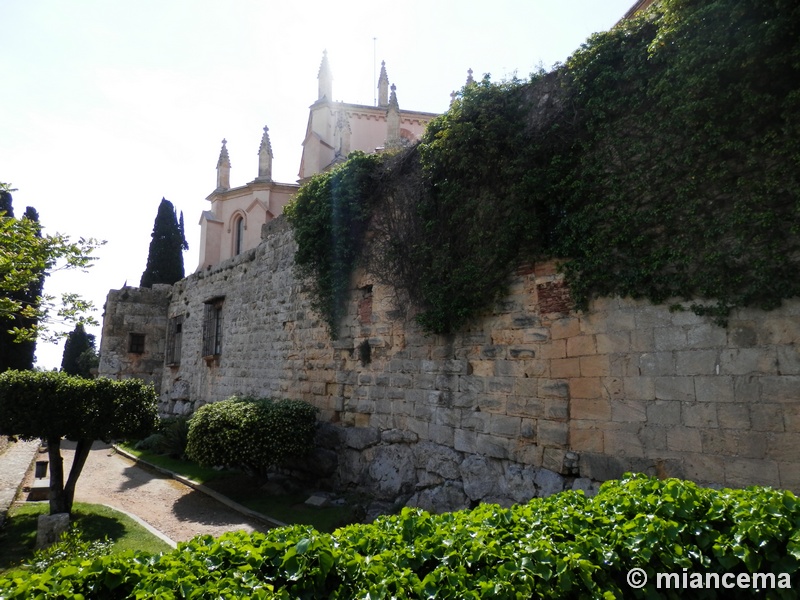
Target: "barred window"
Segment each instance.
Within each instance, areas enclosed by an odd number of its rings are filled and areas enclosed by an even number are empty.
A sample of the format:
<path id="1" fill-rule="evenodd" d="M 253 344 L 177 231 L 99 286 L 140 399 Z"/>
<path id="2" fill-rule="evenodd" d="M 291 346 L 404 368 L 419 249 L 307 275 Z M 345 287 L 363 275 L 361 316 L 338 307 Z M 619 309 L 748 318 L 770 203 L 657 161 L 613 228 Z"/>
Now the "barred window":
<path id="1" fill-rule="evenodd" d="M 205 303 L 205 307 L 203 333 L 203 357 L 213 357 L 221 354 L 222 331 L 222 316 L 223 298 L 216 298 Z"/>
<path id="2" fill-rule="evenodd" d="M 129 336 L 128 353 L 143 354 L 145 351 L 145 335 L 138 333 L 130 333 Z"/>
<path id="3" fill-rule="evenodd" d="M 182 332 L 184 315 L 178 315 L 170 319 L 167 333 L 166 356 L 166 365 L 179 365 L 181 360 L 182 338 Z"/>

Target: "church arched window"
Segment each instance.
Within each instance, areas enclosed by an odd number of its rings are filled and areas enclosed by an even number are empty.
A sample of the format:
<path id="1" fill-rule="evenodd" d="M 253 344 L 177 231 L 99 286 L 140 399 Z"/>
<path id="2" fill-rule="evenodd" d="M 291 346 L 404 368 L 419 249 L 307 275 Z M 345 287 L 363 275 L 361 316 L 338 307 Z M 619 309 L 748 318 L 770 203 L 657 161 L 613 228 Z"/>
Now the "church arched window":
<path id="1" fill-rule="evenodd" d="M 244 248 L 244 233 L 245 225 L 243 216 L 237 215 L 234 221 L 233 233 L 234 239 L 234 255 L 240 254 Z"/>

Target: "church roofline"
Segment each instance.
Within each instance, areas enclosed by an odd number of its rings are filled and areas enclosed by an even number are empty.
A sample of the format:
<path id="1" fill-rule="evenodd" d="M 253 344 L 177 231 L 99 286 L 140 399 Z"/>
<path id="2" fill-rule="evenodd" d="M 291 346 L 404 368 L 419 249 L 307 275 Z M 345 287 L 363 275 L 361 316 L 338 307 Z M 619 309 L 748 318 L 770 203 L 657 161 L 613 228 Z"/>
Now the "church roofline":
<path id="1" fill-rule="evenodd" d="M 257 178 L 243 185 L 228 189 L 217 189 L 207 196 L 205 200 L 212 201 L 216 199 L 220 200 L 224 200 L 241 196 L 246 195 L 255 189 L 267 189 L 279 191 L 296 191 L 300 186 L 295 183 L 283 183 L 272 180 L 260 179 Z"/>
<path id="2" fill-rule="evenodd" d="M 383 107 L 342 102 L 334 102 L 322 99 L 309 106 L 310 109 L 318 108 L 322 104 L 328 105 L 332 108 L 350 110 L 354 112 L 358 111 L 379 114 L 385 114 L 388 107 Z M 440 113 L 413 110 L 400 108 L 400 112 L 401 116 L 410 115 L 414 115 L 433 118 L 440 116 Z"/>

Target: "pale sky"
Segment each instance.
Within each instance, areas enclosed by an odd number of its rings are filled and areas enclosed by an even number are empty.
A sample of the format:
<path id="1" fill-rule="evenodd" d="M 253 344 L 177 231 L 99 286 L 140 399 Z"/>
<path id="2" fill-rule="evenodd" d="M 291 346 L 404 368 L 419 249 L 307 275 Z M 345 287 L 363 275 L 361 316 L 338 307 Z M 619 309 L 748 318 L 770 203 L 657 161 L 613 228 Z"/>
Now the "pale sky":
<path id="1" fill-rule="evenodd" d="M 327 50 L 333 76 L 334 100 L 373 105 L 379 63 L 385 59 L 390 82 L 396 85 L 400 108 L 432 112 L 446 111 L 452 91 L 461 88 L 471 67 L 477 79 L 489 72 L 493 81 L 527 76 L 541 66 L 548 69 L 574 52 L 594 32 L 610 29 L 633 4 L 635 0 L 410 0 L 392 3 L 360 0 L 290 2 L 267 0 L 128 0 L 0 0 L 0 181 L 13 184 L 15 213 L 20 216 L 29 204 L 37 209 L 46 232 L 107 240 L 90 272 L 57 274 L 49 278 L 45 290 L 53 294 L 75 290 L 94 302 L 99 322 L 108 290 L 138 284 L 146 263 L 153 223 L 162 196 L 184 213 L 190 249 L 183 255 L 187 276 L 196 269 L 199 259 L 199 219 L 216 184 L 216 164 L 222 138 L 226 138 L 232 165 L 231 186 L 242 185 L 256 178 L 262 127 L 268 125 L 274 157 L 273 180 L 296 182 L 309 108 L 317 96 L 317 74 L 323 51 Z M 63 346 L 38 343 L 36 364 L 45 368 L 60 367 Z"/>

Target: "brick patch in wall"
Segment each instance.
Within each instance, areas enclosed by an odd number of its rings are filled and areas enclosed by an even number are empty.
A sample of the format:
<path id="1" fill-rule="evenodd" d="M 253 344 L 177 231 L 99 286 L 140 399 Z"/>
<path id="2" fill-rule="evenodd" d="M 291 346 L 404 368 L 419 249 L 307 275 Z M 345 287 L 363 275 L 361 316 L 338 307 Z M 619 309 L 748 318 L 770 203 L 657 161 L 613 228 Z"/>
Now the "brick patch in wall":
<path id="1" fill-rule="evenodd" d="M 554 281 L 537 284 L 538 307 L 541 314 L 560 313 L 565 314 L 569 313 L 573 306 L 569 289 L 564 281 Z"/>

